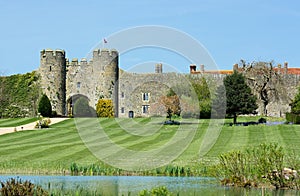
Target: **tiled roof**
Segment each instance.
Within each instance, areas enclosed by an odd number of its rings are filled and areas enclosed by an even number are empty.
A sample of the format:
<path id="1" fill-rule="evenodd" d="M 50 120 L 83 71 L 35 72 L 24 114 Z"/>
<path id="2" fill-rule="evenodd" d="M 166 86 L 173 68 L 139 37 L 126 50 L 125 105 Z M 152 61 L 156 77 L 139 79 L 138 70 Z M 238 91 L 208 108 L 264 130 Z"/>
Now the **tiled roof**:
<path id="1" fill-rule="evenodd" d="M 233 72 L 233 70 L 207 70 L 205 71 L 204 72 L 204 73 L 209 74 L 232 74 Z M 288 72 L 286 73 L 296 75 L 300 75 L 300 68 L 288 68 Z M 191 74 L 199 74 L 202 72 L 200 71 L 195 71 L 191 72 Z M 280 68 L 281 73 L 285 73 L 284 68 Z M 278 68 L 275 68 L 273 69 L 278 71 Z"/>
<path id="2" fill-rule="evenodd" d="M 291 74 L 300 75 L 300 68 L 288 68 L 288 74 Z"/>

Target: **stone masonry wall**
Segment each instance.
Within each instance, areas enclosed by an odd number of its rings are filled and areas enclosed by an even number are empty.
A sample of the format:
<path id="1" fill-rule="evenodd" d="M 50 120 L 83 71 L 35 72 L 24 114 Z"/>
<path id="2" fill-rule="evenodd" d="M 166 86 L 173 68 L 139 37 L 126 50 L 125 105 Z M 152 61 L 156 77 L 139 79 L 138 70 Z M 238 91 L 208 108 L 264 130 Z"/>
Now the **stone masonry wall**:
<path id="1" fill-rule="evenodd" d="M 65 93 L 66 91 L 66 85 L 65 81 L 66 75 L 66 69 L 65 50 L 52 50 L 48 49 L 40 51 L 40 66 L 38 72 L 41 77 L 41 87 L 43 92 L 47 95 L 51 102 L 52 110 L 57 112 L 57 114 L 61 115 L 65 115 L 66 101 Z"/>
<path id="2" fill-rule="evenodd" d="M 144 117 L 155 115 L 159 115 L 161 116 L 166 115 L 166 111 L 164 107 L 159 104 L 159 98 L 166 95 L 169 89 L 180 84 L 184 84 L 188 87 L 190 85 L 185 75 L 176 73 L 147 73 L 143 74 L 131 73 L 124 72 L 120 75 L 119 90 L 119 117 L 128 117 L 129 111 L 133 111 L 135 117 L 139 116 Z M 143 107 L 148 107 L 148 111 L 145 112 Z M 144 94 L 146 93 L 148 98 L 145 99 Z"/>
<path id="3" fill-rule="evenodd" d="M 61 50 L 48 50 L 41 50 L 40 67 L 38 71 L 41 77 L 41 82 L 42 90 L 50 99 L 53 108 L 59 115 L 68 115 L 69 108 L 72 107 L 70 100 L 75 97 L 81 96 L 86 97 L 89 101 L 90 106 L 95 108 L 98 100 L 102 98 L 112 99 L 116 117 L 128 117 L 129 111 L 133 112 L 135 116 L 166 115 L 165 109 L 159 104 L 159 98 L 167 93 L 169 89 L 175 86 L 190 86 L 187 78 L 188 74 L 170 73 L 162 73 L 162 64 L 157 64 L 154 68 L 155 72 L 143 74 L 139 73 L 130 73 L 119 70 L 118 52 L 114 50 L 94 50 L 92 60 L 81 59 L 80 63 L 76 58 L 70 61 L 65 58 L 65 51 Z M 290 111 L 289 105 L 296 94 L 300 79 L 299 75 L 288 74 L 287 71 L 282 73 L 262 67 L 248 67 L 244 69 L 235 66 L 235 69 L 243 73 L 247 79 L 248 84 L 258 99 L 258 114 L 272 116 L 284 116 L 285 113 Z M 209 86 L 212 94 L 227 74 L 200 73 L 188 75 L 192 77 L 206 77 Z"/>
<path id="4" fill-rule="evenodd" d="M 73 59 L 71 62 L 67 61 L 67 74 L 66 78 L 67 82 L 67 90 L 66 92 L 67 102 L 70 103 L 70 99 L 77 95 L 81 95 L 88 98 L 90 106 L 94 108 L 96 107 L 97 101 L 101 98 L 112 99 L 113 101 L 116 117 L 118 114 L 118 75 L 119 71 L 118 62 L 118 55 L 117 51 L 112 50 L 112 51 L 107 50 L 95 50 L 93 53 L 93 59 L 88 62 L 83 58 L 79 63 L 77 59 Z M 70 105 L 67 106 L 70 107 Z"/>

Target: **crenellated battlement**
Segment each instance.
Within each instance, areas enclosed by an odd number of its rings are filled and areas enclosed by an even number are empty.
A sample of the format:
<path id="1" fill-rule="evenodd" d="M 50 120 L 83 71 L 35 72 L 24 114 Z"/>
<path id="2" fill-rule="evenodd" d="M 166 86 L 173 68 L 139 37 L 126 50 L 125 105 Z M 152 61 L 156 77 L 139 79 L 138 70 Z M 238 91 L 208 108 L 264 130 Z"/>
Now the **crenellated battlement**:
<path id="1" fill-rule="evenodd" d="M 44 49 L 40 51 L 41 57 L 45 57 L 47 56 L 54 57 L 65 57 L 65 51 L 60 49 L 53 50 L 51 49 Z"/>
<path id="2" fill-rule="evenodd" d="M 107 56 L 114 57 L 118 56 L 118 51 L 114 49 L 109 50 L 107 49 L 97 49 L 93 51 L 93 58 L 96 58 L 102 56 Z"/>
<path id="3" fill-rule="evenodd" d="M 86 58 L 81 58 L 80 62 L 79 60 L 78 62 L 78 58 L 73 58 L 70 62 L 69 59 L 66 59 L 66 63 L 67 67 L 71 66 L 75 67 L 76 66 L 89 66 L 93 64 L 93 61 L 92 60 L 88 61 L 87 60 Z"/>

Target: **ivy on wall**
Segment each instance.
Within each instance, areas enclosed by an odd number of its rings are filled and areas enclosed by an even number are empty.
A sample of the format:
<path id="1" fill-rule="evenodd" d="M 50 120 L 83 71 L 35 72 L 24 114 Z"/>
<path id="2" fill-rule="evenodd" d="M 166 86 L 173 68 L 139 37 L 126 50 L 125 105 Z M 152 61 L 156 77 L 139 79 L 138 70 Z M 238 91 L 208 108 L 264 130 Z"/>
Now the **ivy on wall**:
<path id="1" fill-rule="evenodd" d="M 4 76 L 0 77 L 0 118 L 6 118 L 27 117 L 36 116 L 38 100 L 41 93 L 38 74 L 34 71 L 29 73 L 23 74 L 19 74 L 8 76 Z"/>

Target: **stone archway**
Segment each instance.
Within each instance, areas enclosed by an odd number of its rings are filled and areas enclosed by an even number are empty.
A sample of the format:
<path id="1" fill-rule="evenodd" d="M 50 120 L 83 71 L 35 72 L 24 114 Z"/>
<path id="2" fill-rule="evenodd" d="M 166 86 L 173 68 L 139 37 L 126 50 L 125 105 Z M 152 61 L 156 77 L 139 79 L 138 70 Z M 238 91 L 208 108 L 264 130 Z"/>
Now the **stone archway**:
<path id="1" fill-rule="evenodd" d="M 67 115 L 69 116 L 73 116 L 74 112 L 73 107 L 74 109 L 74 105 L 78 99 L 82 97 L 88 100 L 89 102 L 90 100 L 86 95 L 80 94 L 76 94 L 71 96 L 67 99 Z"/>

